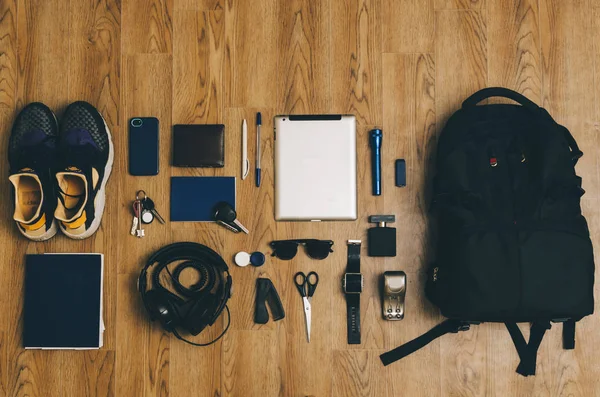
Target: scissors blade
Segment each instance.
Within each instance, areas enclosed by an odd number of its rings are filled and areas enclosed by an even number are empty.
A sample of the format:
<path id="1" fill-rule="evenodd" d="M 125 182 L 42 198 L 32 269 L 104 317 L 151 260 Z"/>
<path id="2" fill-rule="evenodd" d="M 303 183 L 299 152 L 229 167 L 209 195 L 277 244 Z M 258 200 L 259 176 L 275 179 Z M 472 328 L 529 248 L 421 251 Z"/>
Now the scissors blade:
<path id="1" fill-rule="evenodd" d="M 310 343 L 311 322 L 311 315 L 312 311 L 311 308 L 311 304 L 308 298 L 307 297 L 303 297 L 304 310 L 306 327 L 307 337 L 308 342 Z"/>

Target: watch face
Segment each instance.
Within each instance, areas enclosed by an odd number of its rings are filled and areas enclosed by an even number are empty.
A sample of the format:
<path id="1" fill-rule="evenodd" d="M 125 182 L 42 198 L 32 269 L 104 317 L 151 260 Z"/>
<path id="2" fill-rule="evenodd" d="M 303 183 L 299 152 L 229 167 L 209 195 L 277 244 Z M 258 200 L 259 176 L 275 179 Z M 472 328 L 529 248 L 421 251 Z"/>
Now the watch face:
<path id="1" fill-rule="evenodd" d="M 362 274 L 358 273 L 345 273 L 343 281 L 344 292 L 350 294 L 357 294 L 362 292 L 363 286 L 363 278 Z"/>

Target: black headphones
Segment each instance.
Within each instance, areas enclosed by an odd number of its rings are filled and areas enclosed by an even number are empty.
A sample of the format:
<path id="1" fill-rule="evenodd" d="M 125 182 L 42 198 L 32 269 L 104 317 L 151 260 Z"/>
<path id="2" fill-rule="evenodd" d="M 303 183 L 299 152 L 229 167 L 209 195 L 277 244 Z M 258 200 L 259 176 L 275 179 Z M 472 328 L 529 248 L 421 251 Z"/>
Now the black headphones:
<path id="1" fill-rule="evenodd" d="M 197 346 L 206 346 L 214 343 L 226 333 L 230 325 L 231 320 L 227 302 L 231 295 L 232 278 L 229 273 L 227 264 L 217 253 L 208 247 L 201 244 L 190 242 L 182 242 L 165 246 L 152 255 L 141 272 L 138 281 L 138 288 L 145 307 L 153 321 L 158 319 L 164 329 L 172 333 L 179 339 L 187 343 Z M 197 335 L 207 326 L 212 326 L 224 309 L 228 315 L 227 325 L 219 336 L 210 342 L 204 343 L 195 343 L 185 339 L 178 333 L 177 328 L 181 328 L 193 335 Z M 199 280 L 189 287 L 183 286 L 179 280 L 180 272 L 191 267 L 196 270 L 199 276 Z M 161 284 L 160 275 L 164 269 L 169 274 L 173 287 L 179 295 L 172 292 Z M 157 265 L 150 274 L 151 280 L 151 289 L 147 290 L 147 277 L 148 269 L 155 264 Z M 168 265 L 177 261 L 182 261 L 170 272 Z"/>

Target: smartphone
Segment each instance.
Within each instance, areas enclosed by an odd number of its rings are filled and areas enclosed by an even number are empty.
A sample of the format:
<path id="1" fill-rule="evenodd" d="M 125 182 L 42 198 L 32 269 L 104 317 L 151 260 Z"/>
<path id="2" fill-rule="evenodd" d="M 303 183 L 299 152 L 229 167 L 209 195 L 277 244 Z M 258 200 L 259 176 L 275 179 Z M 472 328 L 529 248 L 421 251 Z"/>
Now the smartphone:
<path id="1" fill-rule="evenodd" d="M 131 175 L 138 176 L 144 176 L 157 175 L 159 172 L 159 120 L 154 117 L 135 117 L 130 119 L 129 124 L 129 171 Z"/>

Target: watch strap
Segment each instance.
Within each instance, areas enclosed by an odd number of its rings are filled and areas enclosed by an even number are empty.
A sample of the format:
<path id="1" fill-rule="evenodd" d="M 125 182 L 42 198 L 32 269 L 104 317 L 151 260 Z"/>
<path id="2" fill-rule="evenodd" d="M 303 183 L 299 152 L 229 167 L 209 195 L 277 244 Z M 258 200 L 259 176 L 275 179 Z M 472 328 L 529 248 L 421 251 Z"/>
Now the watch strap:
<path id="1" fill-rule="evenodd" d="M 353 294 L 346 294 L 347 318 L 347 340 L 348 344 L 361 344 L 360 323 L 360 293 L 355 293 Z M 346 273 L 360 273 L 360 255 L 361 245 L 360 241 L 348 241 L 348 256 Z"/>
<path id="2" fill-rule="evenodd" d="M 350 242 L 348 244 L 348 251 L 347 266 L 346 273 L 360 273 L 360 258 L 361 242 L 354 243 Z"/>
<path id="3" fill-rule="evenodd" d="M 348 344 L 361 344 L 360 323 L 360 294 L 346 294 L 347 318 L 347 340 Z"/>

